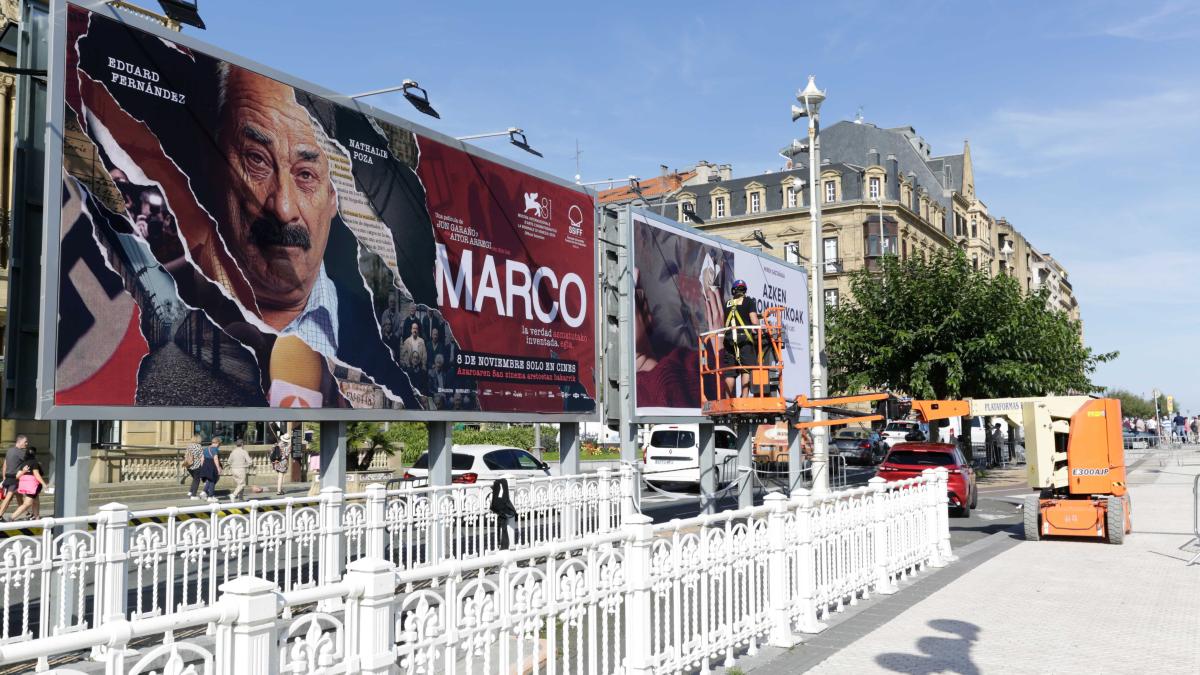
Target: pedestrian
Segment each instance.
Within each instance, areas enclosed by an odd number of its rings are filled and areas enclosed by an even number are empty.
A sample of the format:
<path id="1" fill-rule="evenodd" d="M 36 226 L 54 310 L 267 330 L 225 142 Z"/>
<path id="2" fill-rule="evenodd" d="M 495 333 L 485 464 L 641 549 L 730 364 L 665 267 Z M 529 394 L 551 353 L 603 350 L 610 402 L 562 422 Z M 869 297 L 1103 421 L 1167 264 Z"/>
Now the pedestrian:
<path id="1" fill-rule="evenodd" d="M 1000 422 L 995 422 L 991 434 L 991 444 L 994 454 L 994 465 L 999 465 L 1003 463 L 1003 447 L 1002 445 L 1003 439 Z"/>
<path id="2" fill-rule="evenodd" d="M 28 437 L 23 434 L 17 434 L 13 447 L 6 452 L 3 464 L 3 478 L 0 484 L 5 495 L 0 503 L 0 521 L 3 519 L 18 487 L 17 473 L 24 458 L 26 448 L 28 444 Z"/>
<path id="3" fill-rule="evenodd" d="M 204 483 L 204 490 L 208 502 L 216 502 L 215 487 L 221 473 L 221 466 L 219 456 L 221 437 L 213 436 L 210 446 L 203 449 L 200 473 L 201 479 Z"/>
<path id="4" fill-rule="evenodd" d="M 233 450 L 229 456 L 228 463 L 229 470 L 235 481 L 235 486 L 230 495 L 230 502 L 235 501 L 243 497 L 247 485 L 249 473 L 252 467 L 252 459 L 245 448 L 243 439 L 238 439 Z"/>
<path id="5" fill-rule="evenodd" d="M 742 397 L 754 395 L 750 387 L 750 366 L 758 365 L 756 345 L 757 331 L 749 326 L 757 326 L 759 318 L 756 301 L 746 295 L 748 286 L 744 280 L 736 279 L 731 288 L 732 297 L 726 303 L 724 346 L 721 365 L 729 369 L 724 377 L 729 396 L 738 396 L 735 384 L 740 375 Z"/>
<path id="6" fill-rule="evenodd" d="M 188 496 L 190 500 L 199 500 L 198 489 L 201 481 L 200 476 L 200 470 L 203 460 L 203 448 L 200 434 L 194 434 L 191 442 L 185 449 L 182 462 L 183 466 L 187 473 L 184 479 L 190 478 L 190 485 Z"/>
<path id="7" fill-rule="evenodd" d="M 281 496 L 284 494 L 283 489 L 284 478 L 290 466 L 289 448 L 290 443 L 286 437 L 278 440 L 273 447 L 269 457 L 270 464 L 273 470 L 276 474 L 276 495 Z"/>
<path id="8" fill-rule="evenodd" d="M 1200 416 L 1193 416 L 1191 426 L 1193 442 L 1200 442 Z"/>
<path id="9" fill-rule="evenodd" d="M 49 485 L 43 475 L 42 468 L 37 460 L 35 447 L 30 446 L 26 448 L 23 461 L 18 471 L 18 480 L 17 493 L 21 495 L 22 502 L 13 515 L 13 520 L 21 520 L 24 513 L 29 513 L 26 519 L 36 519 L 40 517 L 39 499 L 41 491 Z"/>
<path id="10" fill-rule="evenodd" d="M 321 490 L 320 477 L 320 471 L 321 465 L 319 452 L 314 452 L 310 454 L 308 468 L 311 482 L 309 492 L 309 496 L 318 496 Z"/>
<path id="11" fill-rule="evenodd" d="M 1182 442 L 1186 442 L 1187 438 L 1185 429 L 1186 425 L 1186 419 L 1181 412 L 1177 412 L 1175 416 L 1172 420 L 1172 437 Z"/>
<path id="12" fill-rule="evenodd" d="M 1144 434 L 1147 430 L 1147 426 L 1145 418 L 1139 418 L 1135 423 L 1136 432 L 1140 434 Z"/>

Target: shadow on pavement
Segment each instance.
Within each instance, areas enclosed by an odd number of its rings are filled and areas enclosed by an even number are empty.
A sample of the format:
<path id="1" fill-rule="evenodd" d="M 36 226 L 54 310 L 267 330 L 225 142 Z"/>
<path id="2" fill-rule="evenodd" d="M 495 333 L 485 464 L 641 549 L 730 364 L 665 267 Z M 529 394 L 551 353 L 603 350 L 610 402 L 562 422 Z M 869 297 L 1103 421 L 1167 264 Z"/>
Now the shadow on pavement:
<path id="1" fill-rule="evenodd" d="M 939 673 L 956 673 L 960 675 L 979 675 L 980 671 L 971 659 L 970 653 L 973 646 L 978 640 L 981 629 L 976 625 L 959 620 L 938 619 L 927 623 L 931 628 L 940 633 L 950 634 L 954 637 L 932 636 L 921 637 L 915 645 L 920 654 L 887 653 L 878 655 L 875 660 L 881 667 L 894 672 L 916 675 Z"/>

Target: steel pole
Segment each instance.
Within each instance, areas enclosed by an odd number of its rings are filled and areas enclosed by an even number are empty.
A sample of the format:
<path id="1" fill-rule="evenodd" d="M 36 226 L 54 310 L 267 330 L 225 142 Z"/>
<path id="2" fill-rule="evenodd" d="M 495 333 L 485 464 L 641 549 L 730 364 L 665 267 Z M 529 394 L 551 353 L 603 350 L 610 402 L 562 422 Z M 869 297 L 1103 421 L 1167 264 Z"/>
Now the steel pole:
<path id="1" fill-rule="evenodd" d="M 819 181 L 820 160 L 819 145 L 819 116 L 811 111 L 807 117 L 810 154 L 810 216 L 811 224 L 810 269 L 811 305 L 810 309 L 812 366 L 811 381 L 811 398 L 821 398 L 825 395 L 824 350 L 824 333 L 823 252 L 821 248 L 821 202 L 823 195 Z M 823 495 L 829 492 L 827 427 L 817 426 L 811 430 L 813 445 L 812 474 L 812 491 L 814 495 Z M 825 419 L 824 410 L 814 407 L 813 420 L 818 421 Z"/>

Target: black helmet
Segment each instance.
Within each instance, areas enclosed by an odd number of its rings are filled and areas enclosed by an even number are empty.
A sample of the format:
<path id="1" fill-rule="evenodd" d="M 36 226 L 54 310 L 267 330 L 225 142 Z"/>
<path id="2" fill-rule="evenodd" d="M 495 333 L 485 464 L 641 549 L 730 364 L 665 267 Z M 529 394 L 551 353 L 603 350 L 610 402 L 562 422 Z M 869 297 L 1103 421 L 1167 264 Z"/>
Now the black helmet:
<path id="1" fill-rule="evenodd" d="M 747 289 L 747 285 L 745 281 L 741 279 L 738 279 L 733 282 L 732 287 L 733 292 L 739 291 L 745 292 Z"/>

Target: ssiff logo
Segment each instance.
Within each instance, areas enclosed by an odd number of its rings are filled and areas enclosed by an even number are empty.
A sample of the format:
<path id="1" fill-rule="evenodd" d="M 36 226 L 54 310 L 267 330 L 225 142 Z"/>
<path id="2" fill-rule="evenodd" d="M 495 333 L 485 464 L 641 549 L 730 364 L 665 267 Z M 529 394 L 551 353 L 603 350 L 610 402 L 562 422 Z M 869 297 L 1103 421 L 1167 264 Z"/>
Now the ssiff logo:
<path id="1" fill-rule="evenodd" d="M 535 192 L 525 192 L 524 197 L 525 206 L 524 211 L 527 214 L 532 211 L 535 217 L 546 220 L 550 220 L 551 204 L 549 197 L 543 198 L 539 200 L 539 193 Z"/>

